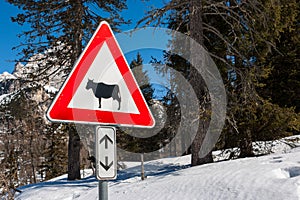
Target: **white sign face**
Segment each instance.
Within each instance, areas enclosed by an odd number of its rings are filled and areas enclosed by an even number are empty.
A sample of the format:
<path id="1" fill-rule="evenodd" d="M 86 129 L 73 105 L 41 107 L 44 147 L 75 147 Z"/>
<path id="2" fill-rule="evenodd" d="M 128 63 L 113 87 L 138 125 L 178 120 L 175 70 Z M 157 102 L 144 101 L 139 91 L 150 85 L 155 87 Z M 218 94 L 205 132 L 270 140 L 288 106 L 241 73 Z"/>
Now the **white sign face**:
<path id="1" fill-rule="evenodd" d="M 96 129 L 96 176 L 98 180 L 111 180 L 116 178 L 117 173 L 117 169 L 116 148 L 116 132 L 115 128 L 111 127 L 102 127 L 98 126 Z"/>
<path id="2" fill-rule="evenodd" d="M 97 110 L 117 112 L 140 114 L 129 91 L 123 77 L 120 72 L 114 59 L 105 41 L 100 50 L 86 74 L 84 78 L 78 88 L 68 106 L 70 108 L 76 108 L 92 110 Z M 100 83 L 101 82 L 108 85 L 115 85 L 119 88 L 115 96 L 120 96 L 120 100 L 111 98 L 102 98 L 101 103 L 101 107 L 99 107 L 99 100 L 95 95 L 91 84 L 91 87 L 88 87 L 89 79 L 91 83 Z"/>

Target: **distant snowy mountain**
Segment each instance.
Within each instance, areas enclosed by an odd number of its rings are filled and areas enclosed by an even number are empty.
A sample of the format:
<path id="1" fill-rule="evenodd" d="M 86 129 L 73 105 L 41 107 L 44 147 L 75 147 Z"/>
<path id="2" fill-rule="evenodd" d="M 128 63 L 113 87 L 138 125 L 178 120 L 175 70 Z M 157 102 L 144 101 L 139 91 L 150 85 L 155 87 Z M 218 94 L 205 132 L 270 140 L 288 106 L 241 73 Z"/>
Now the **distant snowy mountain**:
<path id="1" fill-rule="evenodd" d="M 65 75 L 63 71 L 64 67 L 62 66 L 55 66 L 51 68 L 46 68 L 46 61 L 42 59 L 44 55 L 38 54 L 29 59 L 29 62 L 25 65 L 21 63 L 17 63 L 12 73 L 5 72 L 0 75 L 0 105 L 3 100 L 7 100 L 10 96 L 19 91 L 27 88 L 40 87 L 43 91 L 37 93 L 40 93 L 36 95 L 42 95 L 43 92 L 48 93 L 56 93 L 62 84 L 64 80 Z M 41 97 L 36 97 L 37 99 L 41 99 Z M 36 96 L 34 93 L 33 96 Z"/>
<path id="2" fill-rule="evenodd" d="M 17 79 L 15 76 L 7 72 L 2 72 L 4 73 L 0 74 L 0 82 L 4 82 L 8 80 L 12 80 Z"/>
<path id="3" fill-rule="evenodd" d="M 9 72 L 5 72 L 1 74 L 0 75 L 0 95 L 7 94 L 11 92 L 12 92 L 13 88 L 11 88 L 11 86 L 17 78 L 17 77 L 12 74 L 8 73 Z"/>

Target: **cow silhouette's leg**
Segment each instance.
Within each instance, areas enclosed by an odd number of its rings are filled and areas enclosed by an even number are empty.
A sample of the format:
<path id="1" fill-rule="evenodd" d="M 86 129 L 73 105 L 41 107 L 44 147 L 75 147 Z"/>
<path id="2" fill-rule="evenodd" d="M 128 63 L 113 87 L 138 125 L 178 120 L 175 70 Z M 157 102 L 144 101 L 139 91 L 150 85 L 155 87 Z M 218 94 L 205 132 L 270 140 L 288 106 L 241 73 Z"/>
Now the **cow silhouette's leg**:
<path id="1" fill-rule="evenodd" d="M 118 96 L 117 97 L 113 97 L 113 100 L 117 100 L 118 102 L 118 110 L 120 110 L 121 100 Z"/>
<path id="2" fill-rule="evenodd" d="M 117 99 L 117 100 L 119 104 L 118 110 L 120 110 L 121 99 Z"/>
<path id="3" fill-rule="evenodd" d="M 98 98 L 99 102 L 99 108 L 101 108 L 101 98 Z"/>
<path id="4" fill-rule="evenodd" d="M 117 100 L 119 105 L 118 108 L 118 110 L 120 110 L 121 102 L 121 98 L 119 89 L 118 85 L 115 85 L 115 87 L 112 93 L 112 96 L 113 100 Z"/>
<path id="5" fill-rule="evenodd" d="M 115 94 L 114 99 L 116 99 L 118 101 L 119 107 L 118 105 L 118 110 L 120 110 L 121 102 L 121 97 L 117 94 Z"/>

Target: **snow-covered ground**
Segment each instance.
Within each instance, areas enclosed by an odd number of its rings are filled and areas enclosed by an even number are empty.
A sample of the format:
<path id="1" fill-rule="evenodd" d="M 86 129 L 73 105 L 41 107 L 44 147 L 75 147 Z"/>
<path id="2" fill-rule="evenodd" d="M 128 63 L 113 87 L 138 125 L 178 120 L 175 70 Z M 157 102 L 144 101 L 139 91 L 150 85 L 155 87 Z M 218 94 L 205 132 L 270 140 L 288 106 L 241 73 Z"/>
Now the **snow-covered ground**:
<path id="1" fill-rule="evenodd" d="M 118 179 L 109 182 L 109 200 L 200 200 L 206 200 L 225 199 L 232 200 L 236 199 L 241 200 L 251 199 L 264 200 L 300 200 L 300 149 L 299 147 L 282 154 L 278 153 L 265 156 L 225 161 L 194 167 L 189 166 L 190 160 L 190 156 L 163 159 L 147 162 L 145 164 L 147 179 L 142 182 L 139 177 L 140 171 L 139 163 L 127 163 L 128 168 L 118 172 Z M 74 199 L 79 200 L 94 200 L 98 199 L 98 182 L 91 174 L 91 170 L 86 170 L 83 180 L 73 181 L 67 181 L 65 175 L 55 178 L 50 181 L 38 184 L 30 185 L 19 188 L 23 193 L 16 193 L 16 199 L 21 200 L 70 200 Z"/>

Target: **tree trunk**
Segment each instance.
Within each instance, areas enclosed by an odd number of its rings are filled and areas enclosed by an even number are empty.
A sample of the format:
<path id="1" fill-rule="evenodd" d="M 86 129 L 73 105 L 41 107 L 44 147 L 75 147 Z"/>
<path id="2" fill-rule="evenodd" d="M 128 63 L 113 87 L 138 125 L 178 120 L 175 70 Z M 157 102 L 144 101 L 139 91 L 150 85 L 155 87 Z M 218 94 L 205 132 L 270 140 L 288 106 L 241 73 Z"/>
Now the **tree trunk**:
<path id="1" fill-rule="evenodd" d="M 191 165 L 194 166 L 213 162 L 212 151 L 209 151 L 209 153 L 207 155 L 203 156 L 200 155 L 200 149 L 204 139 L 206 133 L 207 127 L 208 126 L 204 126 L 209 124 L 209 121 L 204 121 L 200 120 L 200 122 L 198 130 L 194 140 L 191 146 L 191 155 L 192 153 L 191 161 Z M 202 125 L 203 125 L 203 127 L 199 127 Z"/>
<path id="2" fill-rule="evenodd" d="M 69 128 L 69 134 L 68 155 L 68 180 L 73 180 L 80 179 L 80 144 L 81 146 L 80 138 L 76 130 L 74 125 L 70 125 Z M 76 1 L 73 5 L 75 13 L 76 11 L 77 13 L 77 17 L 75 20 L 75 24 L 73 37 L 74 37 L 73 55 L 71 58 L 71 62 L 74 64 L 82 51 L 82 39 L 83 35 L 82 24 L 83 8 L 82 1 L 78 0 L 76 0 Z"/>
<path id="3" fill-rule="evenodd" d="M 190 37 L 203 46 L 204 45 L 202 13 L 202 0 L 191 0 L 189 9 L 190 13 Z M 205 137 L 207 127 L 206 125 L 209 120 L 200 118 L 199 126 L 194 140 L 191 146 L 191 150 L 192 156 L 191 165 L 194 166 L 211 162 L 213 162 L 211 151 L 206 155 L 204 157 L 200 155 L 200 149 L 202 144 Z M 197 96 L 201 103 L 205 97 L 205 96 L 209 94 L 205 90 L 205 83 L 195 66 L 190 69 L 190 82 Z M 201 63 L 201 58 L 196 52 L 198 50 L 193 48 L 195 47 L 191 47 L 190 52 L 190 58 L 192 62 L 197 65 Z M 205 109 L 205 104 L 202 108 Z"/>
<path id="4" fill-rule="evenodd" d="M 254 156 L 253 150 L 252 139 L 251 132 L 248 128 L 245 132 L 246 132 L 245 138 L 244 136 L 241 141 L 239 147 L 240 145 L 240 153 L 239 157 L 243 158 L 246 157 L 250 157 Z"/>
<path id="5" fill-rule="evenodd" d="M 69 129 L 69 134 L 68 153 L 68 180 L 76 180 L 81 178 L 80 173 L 80 138 L 74 126 L 75 125 L 70 125 L 68 131 Z"/>

